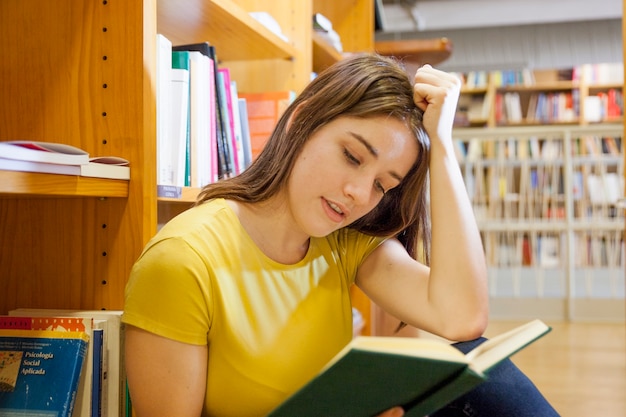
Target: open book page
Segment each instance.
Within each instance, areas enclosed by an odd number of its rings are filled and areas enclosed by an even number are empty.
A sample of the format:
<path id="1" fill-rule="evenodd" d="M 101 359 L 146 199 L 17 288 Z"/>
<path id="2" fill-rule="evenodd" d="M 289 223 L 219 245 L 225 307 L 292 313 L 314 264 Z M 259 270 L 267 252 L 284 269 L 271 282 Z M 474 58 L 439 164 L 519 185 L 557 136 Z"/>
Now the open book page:
<path id="1" fill-rule="evenodd" d="M 372 416 L 397 405 L 403 405 L 407 416 L 425 416 L 480 384 L 487 378 L 484 372 L 492 366 L 516 352 L 547 332 L 548 327 L 540 322 L 532 322 L 508 333 L 486 342 L 468 355 L 464 355 L 447 341 L 419 338 L 362 336 L 354 339 L 326 365 L 324 369 L 270 413 L 271 417 L 319 417 Z M 476 370 L 470 360 L 479 362 Z"/>
<path id="2" fill-rule="evenodd" d="M 482 344 L 478 346 L 466 355 L 468 362 L 471 362 L 471 367 L 477 372 L 484 373 L 501 361 L 512 355 L 548 332 L 552 329 L 540 320 L 534 320 L 512 330 L 494 337 Z"/>
<path id="3" fill-rule="evenodd" d="M 448 344 L 438 340 L 400 337 L 359 336 L 352 340 L 326 367 L 330 366 L 351 349 L 356 349 L 368 351 L 382 352 L 390 354 L 418 357 L 462 363 L 466 363 L 467 359 L 465 355 L 455 348 Z"/>

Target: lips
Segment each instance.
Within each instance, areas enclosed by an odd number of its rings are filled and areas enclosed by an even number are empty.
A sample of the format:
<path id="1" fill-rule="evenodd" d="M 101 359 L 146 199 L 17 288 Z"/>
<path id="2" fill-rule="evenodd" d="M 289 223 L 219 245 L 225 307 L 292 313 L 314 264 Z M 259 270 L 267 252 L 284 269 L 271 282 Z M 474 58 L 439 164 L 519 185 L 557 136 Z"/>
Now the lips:
<path id="1" fill-rule="evenodd" d="M 341 209 L 335 204 L 331 202 L 328 202 L 329 206 L 338 213 L 343 215 L 343 213 Z"/>
<path id="2" fill-rule="evenodd" d="M 322 199 L 323 203 L 323 207 L 326 214 L 332 221 L 338 223 L 344 221 L 347 216 L 346 209 L 335 203 L 329 201 L 325 199 Z"/>

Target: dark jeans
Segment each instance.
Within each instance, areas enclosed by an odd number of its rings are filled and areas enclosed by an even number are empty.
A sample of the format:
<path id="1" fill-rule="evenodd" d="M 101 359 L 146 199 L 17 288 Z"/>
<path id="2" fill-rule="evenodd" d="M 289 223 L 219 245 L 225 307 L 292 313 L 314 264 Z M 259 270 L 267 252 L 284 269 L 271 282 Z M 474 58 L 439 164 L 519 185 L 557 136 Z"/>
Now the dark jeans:
<path id="1" fill-rule="evenodd" d="M 551 417 L 559 415 L 538 390 L 534 384 L 509 360 L 506 360 L 489 371 L 488 380 L 471 391 L 446 406 L 442 409 L 430 415 L 430 417 Z M 473 341 L 456 343 L 454 347 L 466 353 L 487 339 L 481 338 Z"/>

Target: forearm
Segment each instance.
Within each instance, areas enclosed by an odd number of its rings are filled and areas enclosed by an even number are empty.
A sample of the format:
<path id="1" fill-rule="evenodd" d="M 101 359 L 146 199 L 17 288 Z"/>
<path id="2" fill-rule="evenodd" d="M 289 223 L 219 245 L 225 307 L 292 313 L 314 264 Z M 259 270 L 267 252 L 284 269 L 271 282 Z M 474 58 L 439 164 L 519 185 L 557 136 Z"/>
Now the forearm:
<path id="1" fill-rule="evenodd" d="M 429 296 L 441 312 L 442 324 L 445 333 L 452 334 L 461 333 L 461 337 L 473 337 L 483 332 L 488 313 L 488 298 L 486 265 L 483 247 L 471 204 L 453 150 L 451 140 L 444 141 L 438 140 L 433 141 L 431 151 L 430 176 L 431 217 L 432 225 L 431 270 L 429 285 Z"/>

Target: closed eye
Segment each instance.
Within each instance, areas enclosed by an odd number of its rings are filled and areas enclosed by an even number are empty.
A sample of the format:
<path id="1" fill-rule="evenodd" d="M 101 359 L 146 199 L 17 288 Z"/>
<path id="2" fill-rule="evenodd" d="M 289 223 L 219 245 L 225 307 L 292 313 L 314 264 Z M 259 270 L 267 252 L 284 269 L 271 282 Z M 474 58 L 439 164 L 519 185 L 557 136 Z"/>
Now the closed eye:
<path id="1" fill-rule="evenodd" d="M 385 193 L 386 195 L 386 191 L 382 185 L 379 181 L 375 181 L 374 184 L 376 189 L 384 195 Z"/>
<path id="2" fill-rule="evenodd" d="M 360 160 L 351 153 L 346 149 L 344 148 L 343 152 L 345 157 L 348 162 L 357 166 L 361 164 Z"/>
<path id="3" fill-rule="evenodd" d="M 361 161 L 346 149 L 344 148 L 343 152 L 346 159 L 349 163 L 355 165 L 355 166 L 359 166 L 361 165 Z M 376 180 L 374 183 L 374 186 L 378 192 L 382 193 L 383 195 L 387 192 L 383 186 L 380 181 Z"/>

